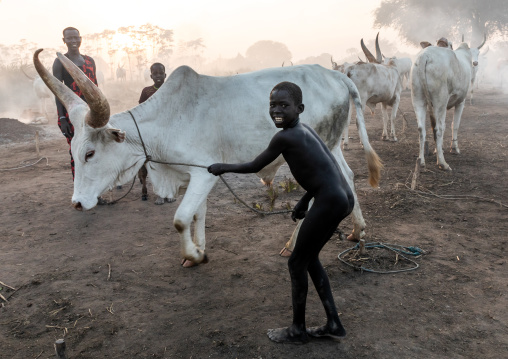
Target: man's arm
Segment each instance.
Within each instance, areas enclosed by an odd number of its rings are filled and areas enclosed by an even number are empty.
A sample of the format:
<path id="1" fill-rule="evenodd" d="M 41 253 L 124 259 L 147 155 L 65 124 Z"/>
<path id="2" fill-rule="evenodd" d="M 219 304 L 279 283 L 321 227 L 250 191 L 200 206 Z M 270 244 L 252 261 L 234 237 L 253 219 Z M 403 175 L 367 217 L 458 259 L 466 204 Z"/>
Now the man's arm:
<path id="1" fill-rule="evenodd" d="M 280 155 L 281 155 L 285 147 L 283 136 L 281 136 L 279 131 L 272 139 L 268 147 L 251 162 L 236 164 L 217 163 L 208 167 L 208 172 L 209 172 L 217 176 L 227 172 L 242 173 L 256 173 L 258 172 L 276 159 Z"/>
<path id="2" fill-rule="evenodd" d="M 59 119 L 62 132 L 66 137 L 70 136 L 71 130 L 71 125 L 69 119 L 66 115 L 67 111 L 63 105 L 55 95 L 55 100 Z M 52 70 L 54 75 L 59 81 L 63 82 L 63 65 L 57 57 L 54 62 Z"/>

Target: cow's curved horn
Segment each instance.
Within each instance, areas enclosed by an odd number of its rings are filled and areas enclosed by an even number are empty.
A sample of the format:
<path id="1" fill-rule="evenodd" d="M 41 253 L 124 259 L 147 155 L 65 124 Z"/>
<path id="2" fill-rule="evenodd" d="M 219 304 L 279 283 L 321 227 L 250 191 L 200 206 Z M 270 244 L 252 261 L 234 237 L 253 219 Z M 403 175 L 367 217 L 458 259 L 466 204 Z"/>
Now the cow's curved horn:
<path id="1" fill-rule="evenodd" d="M 375 43 L 376 49 L 376 58 L 378 63 L 382 63 L 383 62 L 382 55 L 380 48 L 378 39 L 379 35 L 379 31 L 376 37 Z"/>
<path id="2" fill-rule="evenodd" d="M 109 104 L 106 98 L 95 84 L 70 60 L 65 56 L 60 53 L 56 53 L 65 68 L 76 82 L 84 96 L 90 109 L 85 118 L 88 125 L 93 128 L 100 128 L 105 126 L 109 122 L 110 109 Z"/>
<path id="3" fill-rule="evenodd" d="M 482 43 L 478 46 L 478 49 L 482 49 L 480 48 L 485 44 L 486 40 L 486 35 L 484 32 L 484 39 Z"/>
<path id="4" fill-rule="evenodd" d="M 368 61 L 372 63 L 376 63 L 378 62 L 374 56 L 372 54 L 366 47 L 364 43 L 363 38 L 361 40 L 361 47 Z"/>
<path id="5" fill-rule="evenodd" d="M 46 85 L 64 106 L 69 113 L 73 107 L 80 106 L 86 106 L 86 103 L 64 84 L 51 74 L 49 72 L 42 64 L 39 59 L 39 53 L 43 51 L 43 49 L 39 49 L 35 51 L 33 58 L 34 65 L 39 75 Z M 77 127 L 77 124 L 72 124 L 76 127 Z"/>

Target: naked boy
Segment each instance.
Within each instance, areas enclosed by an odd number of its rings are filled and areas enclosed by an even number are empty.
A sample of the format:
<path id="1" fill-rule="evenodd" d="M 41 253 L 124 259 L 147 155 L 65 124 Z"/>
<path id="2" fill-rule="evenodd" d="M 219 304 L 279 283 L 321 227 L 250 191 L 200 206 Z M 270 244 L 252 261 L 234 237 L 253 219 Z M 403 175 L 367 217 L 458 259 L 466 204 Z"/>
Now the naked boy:
<path id="1" fill-rule="evenodd" d="M 226 172 L 245 173 L 256 173 L 269 164 L 282 154 L 296 180 L 307 192 L 295 206 L 292 216 L 293 220 L 305 218 L 300 229 L 294 250 L 289 259 L 288 264 L 292 287 L 293 321 L 292 325 L 286 328 L 270 329 L 267 333 L 270 339 L 277 342 L 301 344 L 309 341 L 309 337 L 324 337 L 337 338 L 344 337 L 346 333 L 339 319 L 327 275 L 319 260 L 319 252 L 331 237 L 341 221 L 352 212 L 354 204 L 353 194 L 332 154 L 314 130 L 306 124 L 300 123 L 299 116 L 304 110 L 301 90 L 295 83 L 283 82 L 276 85 L 270 93 L 269 112 L 276 127 L 283 129 L 275 134 L 267 148 L 251 162 L 238 164 L 217 163 L 208 167 L 208 171 L 216 176 Z M 308 274 L 310 275 L 324 308 L 327 318 L 327 323 L 323 327 L 306 328 L 305 317 L 306 302 L 308 290 Z M 309 202 L 313 197 L 314 203 L 308 211 Z"/>

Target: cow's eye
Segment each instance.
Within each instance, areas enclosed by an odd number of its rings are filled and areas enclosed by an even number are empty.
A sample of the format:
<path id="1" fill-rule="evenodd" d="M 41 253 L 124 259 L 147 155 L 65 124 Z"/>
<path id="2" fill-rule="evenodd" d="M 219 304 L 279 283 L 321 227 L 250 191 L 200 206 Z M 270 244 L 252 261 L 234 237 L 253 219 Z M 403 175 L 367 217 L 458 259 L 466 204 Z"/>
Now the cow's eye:
<path id="1" fill-rule="evenodd" d="M 88 151 L 85 156 L 85 162 L 86 162 L 91 158 L 94 156 L 95 152 L 94 150 L 90 150 L 92 151 Z"/>

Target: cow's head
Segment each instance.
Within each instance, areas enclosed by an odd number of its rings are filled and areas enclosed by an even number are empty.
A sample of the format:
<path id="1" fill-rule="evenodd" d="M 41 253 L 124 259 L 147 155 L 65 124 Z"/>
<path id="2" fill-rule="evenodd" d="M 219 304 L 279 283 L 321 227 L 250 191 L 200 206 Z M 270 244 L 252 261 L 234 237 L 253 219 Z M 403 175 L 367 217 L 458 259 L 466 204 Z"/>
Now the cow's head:
<path id="1" fill-rule="evenodd" d="M 72 203 L 76 209 L 89 209 L 97 205 L 97 197 L 113 186 L 119 178 L 123 164 L 119 153 L 125 150 L 125 132 L 114 128 L 108 124 L 110 113 L 108 101 L 102 93 L 77 66 L 65 56 L 59 53 L 57 55 L 62 64 L 79 86 L 86 100 L 84 101 L 65 85 L 51 74 L 41 63 L 38 56 L 42 49 L 38 49 L 34 55 L 34 64 L 39 74 L 48 87 L 66 108 L 74 128 L 75 133 L 71 143 L 71 147 L 75 165 L 74 193 L 72 199 Z"/>

